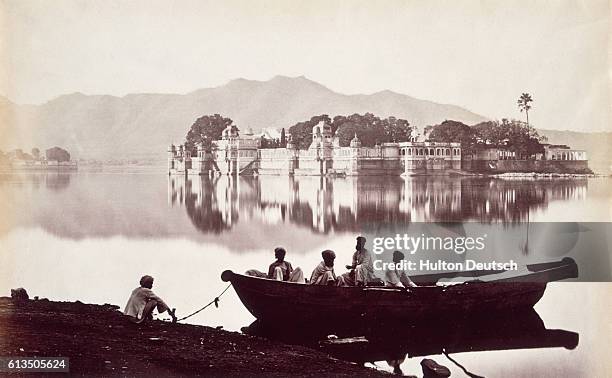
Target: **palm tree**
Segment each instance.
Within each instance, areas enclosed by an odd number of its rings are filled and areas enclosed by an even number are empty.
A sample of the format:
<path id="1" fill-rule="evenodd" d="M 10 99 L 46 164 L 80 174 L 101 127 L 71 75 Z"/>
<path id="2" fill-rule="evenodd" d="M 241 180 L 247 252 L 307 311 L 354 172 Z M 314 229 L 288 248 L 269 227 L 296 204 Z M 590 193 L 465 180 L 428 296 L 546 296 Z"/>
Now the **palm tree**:
<path id="1" fill-rule="evenodd" d="M 531 107 L 530 103 L 534 101 L 533 100 L 530 94 L 526 93 L 522 93 L 517 102 L 519 108 L 521 112 L 525 111 L 526 115 L 527 123 L 528 126 L 529 124 L 529 120 L 528 113 L 531 108 Z"/>

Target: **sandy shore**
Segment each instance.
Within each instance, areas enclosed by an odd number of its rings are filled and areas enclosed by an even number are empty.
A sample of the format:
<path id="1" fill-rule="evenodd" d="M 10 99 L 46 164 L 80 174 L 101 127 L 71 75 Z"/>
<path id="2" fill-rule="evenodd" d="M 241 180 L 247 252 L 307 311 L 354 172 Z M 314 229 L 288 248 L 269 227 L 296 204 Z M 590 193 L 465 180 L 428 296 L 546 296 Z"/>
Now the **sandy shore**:
<path id="1" fill-rule="evenodd" d="M 310 377 L 319 376 L 389 376 L 384 373 L 332 358 L 322 352 L 304 347 L 284 344 L 256 337 L 201 326 L 155 321 L 140 325 L 133 324 L 113 306 L 84 304 L 80 302 L 55 302 L 44 299 L 17 303 L 3 296 L 0 300 L 0 356 L 58 356 L 70 358 L 70 370 L 71 374 L 139 376 L 195 375 L 238 376 L 266 375 Z"/>

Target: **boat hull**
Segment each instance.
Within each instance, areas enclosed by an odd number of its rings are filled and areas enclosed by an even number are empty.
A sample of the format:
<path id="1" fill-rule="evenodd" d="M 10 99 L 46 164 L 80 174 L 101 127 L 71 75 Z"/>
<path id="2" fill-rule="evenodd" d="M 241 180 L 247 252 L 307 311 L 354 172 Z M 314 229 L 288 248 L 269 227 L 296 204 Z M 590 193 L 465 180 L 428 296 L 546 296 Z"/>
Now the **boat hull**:
<path id="1" fill-rule="evenodd" d="M 533 308 L 543 295 L 548 282 L 578 277 L 577 264 L 569 257 L 557 262 L 527 265 L 528 273 L 515 277 L 486 281 L 482 278 L 490 273 L 482 271 L 443 273 L 438 275 L 414 276 L 416 282 L 426 281 L 434 284 L 409 289 L 381 287 L 345 287 L 299 284 L 237 274 L 230 271 L 222 272 L 222 280 L 231 282 L 243 304 L 260 323 L 267 326 L 290 323 L 308 325 L 311 330 L 314 325 L 355 324 L 361 321 L 391 322 L 404 321 L 419 322 L 425 320 L 487 315 L 502 312 L 506 313 Z M 450 276 L 478 277 L 465 283 L 442 286 L 435 285 L 436 281 Z"/>
<path id="2" fill-rule="evenodd" d="M 265 324 L 287 323 L 287 322 L 308 324 L 352 322 L 365 320 L 387 322 L 406 320 L 414 321 L 442 317 L 458 317 L 480 312 L 485 313 L 531 308 L 539 301 L 545 291 L 546 283 L 536 282 L 468 283 L 446 287 L 422 287 L 411 290 L 396 289 L 377 287 L 342 287 L 296 284 L 246 276 L 233 273 L 227 275 L 242 302 L 255 318 Z"/>

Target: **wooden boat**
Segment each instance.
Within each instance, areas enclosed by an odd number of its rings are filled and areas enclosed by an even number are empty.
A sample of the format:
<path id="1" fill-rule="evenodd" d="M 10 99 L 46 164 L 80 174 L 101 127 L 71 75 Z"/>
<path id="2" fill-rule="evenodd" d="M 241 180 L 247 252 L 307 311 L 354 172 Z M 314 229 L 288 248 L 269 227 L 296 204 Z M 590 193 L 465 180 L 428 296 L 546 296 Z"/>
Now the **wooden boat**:
<path id="1" fill-rule="evenodd" d="M 466 317 L 470 315 L 498 313 L 532 308 L 542 298 L 548 282 L 578 277 L 578 268 L 573 259 L 565 258 L 557 262 L 527 265 L 525 274 L 514 277 L 494 278 L 501 271 L 478 271 L 450 272 L 412 277 L 415 282 L 426 285 L 408 289 L 380 287 L 345 287 L 310 285 L 278 281 L 238 274 L 228 270 L 224 271 L 221 276 L 222 280 L 231 283 L 245 307 L 265 326 L 290 323 L 308 325 L 311 330 L 314 325 L 349 324 L 371 319 L 378 322 L 395 321 L 420 321 L 425 319 Z M 440 279 L 457 277 L 476 278 L 463 283 L 448 285 L 435 285 Z"/>

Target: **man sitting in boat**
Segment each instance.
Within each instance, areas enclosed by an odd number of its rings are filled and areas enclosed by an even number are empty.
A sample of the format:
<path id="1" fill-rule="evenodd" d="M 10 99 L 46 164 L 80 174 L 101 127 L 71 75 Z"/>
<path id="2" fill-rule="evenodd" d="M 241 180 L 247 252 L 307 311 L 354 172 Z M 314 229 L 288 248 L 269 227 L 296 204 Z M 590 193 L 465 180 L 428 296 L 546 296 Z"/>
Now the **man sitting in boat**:
<path id="1" fill-rule="evenodd" d="M 386 269 L 385 274 L 385 286 L 390 287 L 415 287 L 417 286 L 406 274 L 405 270 L 393 269 Z M 393 262 L 396 267 L 401 267 L 400 263 L 405 257 L 403 253 L 399 251 L 393 251 Z"/>
<path id="2" fill-rule="evenodd" d="M 349 286 L 364 286 L 374 278 L 374 270 L 372 257 L 369 251 L 365 248 L 366 238 L 361 236 L 357 237 L 356 251 L 353 255 L 351 266 L 350 264 L 345 267 L 351 271 L 342 275 L 342 285 Z"/>
<path id="3" fill-rule="evenodd" d="M 271 264 L 267 274 L 254 269 L 246 271 L 246 274 L 252 276 L 290 282 L 303 283 L 305 282 L 303 271 L 298 267 L 294 269 L 290 263 L 284 260 L 286 254 L 286 250 L 280 246 L 274 249 L 276 261 Z"/>
<path id="4" fill-rule="evenodd" d="M 176 323 L 175 309 L 170 309 L 165 302 L 152 291 L 154 279 L 152 276 L 146 275 L 140 279 L 140 286 L 133 290 L 124 310 L 124 314 L 133 317 L 137 323 L 152 319 L 152 314 L 154 309 L 157 308 L 158 313 L 168 312 L 168 313 Z"/>
<path id="5" fill-rule="evenodd" d="M 322 252 L 323 261 L 313 270 L 310 280 L 310 284 L 317 285 L 337 285 L 339 281 L 335 274 L 333 269 L 334 261 L 336 256 L 334 252 L 330 250 L 326 250 Z"/>

